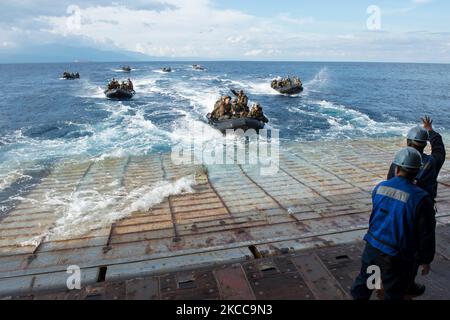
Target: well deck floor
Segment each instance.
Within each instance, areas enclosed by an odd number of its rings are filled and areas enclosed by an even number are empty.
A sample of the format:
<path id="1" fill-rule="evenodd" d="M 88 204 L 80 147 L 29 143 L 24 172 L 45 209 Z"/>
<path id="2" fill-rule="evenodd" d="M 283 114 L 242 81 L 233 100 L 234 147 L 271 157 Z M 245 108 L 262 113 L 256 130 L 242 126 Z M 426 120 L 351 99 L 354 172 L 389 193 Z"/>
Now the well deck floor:
<path id="1" fill-rule="evenodd" d="M 375 184 L 384 179 L 394 154 L 405 142 L 401 139 L 331 142 L 292 143 L 281 146 L 279 173 L 273 176 L 262 176 L 254 166 L 236 164 L 201 167 L 197 165 L 181 166 L 174 165 L 169 154 L 108 159 L 94 162 L 66 162 L 55 165 L 52 171 L 0 220 L 0 296 L 40 297 L 45 292 L 65 292 L 67 276 L 67 266 L 76 265 L 81 268 L 83 288 L 100 288 L 106 296 L 123 298 L 149 296 L 163 299 L 196 297 L 207 298 L 309 298 L 347 298 L 349 282 L 358 266 L 361 247 L 360 241 L 367 227 L 371 206 L 370 193 Z M 196 175 L 194 193 L 170 196 L 150 210 L 132 214 L 83 234 L 61 239 L 39 238 L 54 228 L 59 215 L 51 206 L 40 204 L 47 191 L 69 194 L 81 190 L 94 190 L 100 194 L 111 194 L 118 185 L 129 190 L 163 180 L 173 181 L 189 175 Z M 448 297 L 448 266 L 450 238 L 442 231 L 438 243 L 439 253 L 437 263 L 440 278 L 431 284 L 433 290 L 429 298 L 436 298 L 442 288 L 442 297 Z M 442 228 L 450 222 L 450 161 L 442 169 L 439 181 L 437 221 Z M 331 287 L 335 288 L 331 296 L 323 290 Z M 90 296 L 85 289 L 78 297 Z M 98 286 L 99 279 L 104 277 L 105 282 Z M 243 290 L 232 288 L 233 283 Z"/>

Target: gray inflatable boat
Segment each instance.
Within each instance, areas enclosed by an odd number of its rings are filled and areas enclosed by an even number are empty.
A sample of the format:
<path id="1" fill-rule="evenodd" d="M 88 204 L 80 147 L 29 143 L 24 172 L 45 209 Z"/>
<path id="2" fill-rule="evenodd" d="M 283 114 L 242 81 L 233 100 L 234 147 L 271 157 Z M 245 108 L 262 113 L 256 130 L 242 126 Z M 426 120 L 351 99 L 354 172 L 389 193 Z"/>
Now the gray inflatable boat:
<path id="1" fill-rule="evenodd" d="M 80 78 L 80 77 L 79 73 L 64 73 L 62 77 L 62 79 L 69 80 L 81 79 Z"/>
<path id="2" fill-rule="evenodd" d="M 113 89 L 111 90 L 107 90 L 104 92 L 107 98 L 115 100 L 127 100 L 131 99 L 134 95 L 134 91 L 130 91 L 121 89 Z"/>
<path id="3" fill-rule="evenodd" d="M 303 87 L 301 86 L 293 86 L 291 87 L 271 87 L 275 90 L 282 94 L 292 95 L 301 93 L 303 91 Z"/>
<path id="4" fill-rule="evenodd" d="M 274 79 L 271 83 L 271 88 L 277 91 L 282 94 L 291 95 L 298 94 L 302 92 L 303 88 L 301 80 L 297 77 L 292 77 L 294 78 L 284 78 L 290 81 L 283 83 L 278 79 Z"/>
<path id="5" fill-rule="evenodd" d="M 260 129 L 264 129 L 265 123 L 256 119 L 252 118 L 238 118 L 222 120 L 216 120 L 211 118 L 209 113 L 207 116 L 208 122 L 211 126 L 223 133 L 228 129 L 236 130 L 239 129 L 246 131 L 250 129 L 254 129 L 257 133 Z"/>

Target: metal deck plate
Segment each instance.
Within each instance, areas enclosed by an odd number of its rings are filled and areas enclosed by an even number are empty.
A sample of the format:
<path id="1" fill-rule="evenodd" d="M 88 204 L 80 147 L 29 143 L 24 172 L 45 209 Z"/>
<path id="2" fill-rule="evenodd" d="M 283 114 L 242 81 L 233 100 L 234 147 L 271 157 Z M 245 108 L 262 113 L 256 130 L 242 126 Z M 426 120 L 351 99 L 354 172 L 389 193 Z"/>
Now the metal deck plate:
<path id="1" fill-rule="evenodd" d="M 261 176 L 258 167 L 237 164 L 205 166 L 193 165 L 177 166 L 171 161 L 170 154 L 119 158 L 109 158 L 97 161 L 67 161 L 56 164 L 49 174 L 41 177 L 38 185 L 21 201 L 0 220 L 0 295 L 25 295 L 66 288 L 67 266 L 76 265 L 82 269 L 84 285 L 95 285 L 100 267 L 107 266 L 105 278 L 107 282 L 130 279 L 172 272 L 167 279 L 174 279 L 167 292 L 153 282 L 133 281 L 124 286 L 103 287 L 101 294 L 112 298 L 155 297 L 172 299 L 183 296 L 182 292 L 190 292 L 198 298 L 277 298 L 343 298 L 353 278 L 356 267 L 359 263 L 359 248 L 351 247 L 355 251 L 338 253 L 319 249 L 305 260 L 299 259 L 285 263 L 280 260 L 271 260 L 275 268 L 254 272 L 247 267 L 257 268 L 255 253 L 248 248 L 254 246 L 261 257 L 270 259 L 274 256 L 312 248 L 321 248 L 360 240 L 367 225 L 371 207 L 370 193 L 375 184 L 384 179 L 394 154 L 404 143 L 403 139 L 365 140 L 360 141 L 295 143 L 283 144 L 280 149 L 280 170 L 275 176 Z M 59 225 L 59 219 L 75 193 L 92 192 L 99 197 L 117 197 L 162 182 L 174 183 L 182 178 L 191 176 L 196 178 L 192 193 L 170 195 L 147 210 L 136 210 L 112 221 L 96 220 L 93 229 L 86 225 L 85 232 L 47 238 Z M 437 200 L 439 211 L 437 218 L 441 226 L 450 223 L 450 161 L 442 169 Z M 176 286 L 178 272 L 199 266 L 204 267 L 219 264 L 231 268 L 207 273 L 205 282 L 196 274 L 193 282 L 186 281 L 181 288 Z M 448 238 L 446 243 L 437 244 L 443 259 L 449 259 Z M 188 286 L 211 282 L 211 292 Z M 327 296 L 324 288 L 316 285 L 324 279 L 325 286 L 335 288 L 332 294 Z M 275 288 L 271 279 L 275 279 L 288 288 L 287 292 Z M 49 199 L 69 199 L 67 203 L 49 204 Z M 119 202 L 110 206 L 109 211 L 121 210 L 123 205 Z M 243 261 L 248 263 L 236 269 L 229 264 Z M 330 273 L 312 272 L 324 267 Z M 250 275 L 248 284 L 242 281 Z"/>

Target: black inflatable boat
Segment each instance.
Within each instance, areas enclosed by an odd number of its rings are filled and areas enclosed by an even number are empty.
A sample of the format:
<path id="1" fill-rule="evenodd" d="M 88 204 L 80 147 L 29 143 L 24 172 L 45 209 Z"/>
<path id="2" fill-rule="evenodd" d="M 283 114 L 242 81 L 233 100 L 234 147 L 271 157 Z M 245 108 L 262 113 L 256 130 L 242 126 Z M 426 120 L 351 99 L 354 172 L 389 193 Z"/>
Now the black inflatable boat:
<path id="1" fill-rule="evenodd" d="M 134 91 L 130 91 L 121 89 L 113 89 L 111 90 L 107 90 L 104 92 L 107 98 L 117 100 L 128 100 L 132 98 L 134 94 Z"/>
<path id="2" fill-rule="evenodd" d="M 127 66 L 122 66 L 122 71 L 127 72 L 131 72 L 131 67 Z"/>
<path id="3" fill-rule="evenodd" d="M 282 94 L 291 95 L 298 94 L 302 92 L 303 90 L 303 86 L 301 81 L 300 78 L 296 77 L 291 77 L 293 78 L 287 77 L 289 78 L 279 79 L 274 79 L 271 83 L 271 88 L 277 91 Z"/>
<path id="4" fill-rule="evenodd" d="M 169 67 L 164 67 L 166 68 L 162 68 L 162 72 L 168 73 L 172 72 L 172 69 Z"/>
<path id="5" fill-rule="evenodd" d="M 303 91 L 303 87 L 301 86 L 293 86 L 291 87 L 271 87 L 275 90 L 282 94 L 292 95 L 301 93 Z"/>
<path id="6" fill-rule="evenodd" d="M 211 119 L 210 114 L 207 114 L 208 123 L 216 129 L 224 133 L 228 129 L 236 130 L 241 129 L 245 131 L 250 129 L 254 129 L 257 133 L 260 129 L 264 129 L 265 123 L 256 119 L 252 118 L 237 118 L 233 119 L 219 120 Z"/>
<path id="7" fill-rule="evenodd" d="M 71 80 L 80 79 L 80 77 L 79 73 L 64 73 L 62 77 L 63 79 L 67 80 Z"/>
<path id="8" fill-rule="evenodd" d="M 194 70 L 202 71 L 206 70 L 206 68 L 202 66 L 197 64 L 193 64 L 192 67 Z"/>

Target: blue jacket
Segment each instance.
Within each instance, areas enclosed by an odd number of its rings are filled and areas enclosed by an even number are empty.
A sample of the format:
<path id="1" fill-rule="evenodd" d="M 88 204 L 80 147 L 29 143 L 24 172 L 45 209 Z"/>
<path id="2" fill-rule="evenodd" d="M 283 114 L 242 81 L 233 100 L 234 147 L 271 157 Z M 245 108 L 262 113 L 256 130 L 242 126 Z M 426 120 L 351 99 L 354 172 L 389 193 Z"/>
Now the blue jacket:
<path id="1" fill-rule="evenodd" d="M 375 248 L 384 253 L 391 256 L 399 256 L 405 260 L 414 260 L 419 251 L 421 254 L 423 263 L 428 263 L 430 250 L 434 258 L 434 239 L 435 215 L 429 195 L 423 190 L 418 187 L 408 180 L 402 177 L 396 177 L 390 180 L 385 181 L 376 186 L 373 192 L 372 197 L 373 207 L 369 225 L 369 229 L 364 239 Z M 426 212 L 421 212 L 420 208 L 425 200 L 427 200 Z M 424 245 L 422 237 L 428 238 L 428 241 L 433 242 Z M 419 219 L 421 215 L 426 216 L 427 220 L 424 221 Z M 423 229 L 427 230 L 425 233 Z"/>

